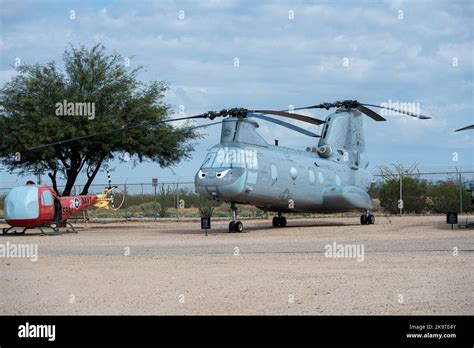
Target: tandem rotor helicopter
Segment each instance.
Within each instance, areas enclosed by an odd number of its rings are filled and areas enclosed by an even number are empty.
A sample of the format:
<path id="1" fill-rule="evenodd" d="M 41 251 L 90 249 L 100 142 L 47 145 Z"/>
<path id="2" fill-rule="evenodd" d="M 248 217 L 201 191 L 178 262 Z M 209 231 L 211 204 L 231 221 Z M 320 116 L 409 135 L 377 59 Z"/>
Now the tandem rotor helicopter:
<path id="1" fill-rule="evenodd" d="M 430 117 L 379 105 L 361 103 L 355 100 L 345 100 L 332 103 L 325 103 L 283 111 L 269 110 L 250 110 L 242 108 L 225 109 L 218 112 L 211 111 L 198 115 L 130 125 L 80 138 L 96 137 L 139 127 L 147 127 L 163 123 L 183 120 L 224 118 L 222 121 L 190 128 L 206 127 L 215 124 L 222 124 L 220 142 L 210 149 L 195 176 L 195 186 L 198 193 L 212 200 L 230 203 L 231 219 L 228 232 L 243 232 L 243 224 L 237 217 L 237 204 L 248 204 L 277 214 L 272 221 L 273 227 L 284 227 L 288 224 L 284 213 L 326 213 L 358 210 L 363 212 L 360 218 L 360 224 L 375 224 L 375 216 L 369 213 L 372 208 L 372 201 L 367 193 L 372 181 L 372 174 L 367 170 L 369 163 L 365 150 L 362 117 L 366 115 L 376 121 L 387 121 L 382 116 L 367 107 L 373 107 L 392 111 L 421 119 L 430 119 Z M 313 138 L 319 138 L 319 143 L 314 142 L 303 151 L 280 146 L 276 140 L 274 145 L 268 143 L 257 133 L 258 121 L 267 121 L 287 128 Z M 266 115 L 283 117 L 315 125 L 323 125 L 321 134 L 316 134 L 305 129 Z M 329 115 L 323 120 L 293 112 L 308 109 L 330 109 L 335 108 L 335 112 Z M 38 146 L 32 149 L 48 146 L 59 145 L 78 140 L 74 138 Z"/>

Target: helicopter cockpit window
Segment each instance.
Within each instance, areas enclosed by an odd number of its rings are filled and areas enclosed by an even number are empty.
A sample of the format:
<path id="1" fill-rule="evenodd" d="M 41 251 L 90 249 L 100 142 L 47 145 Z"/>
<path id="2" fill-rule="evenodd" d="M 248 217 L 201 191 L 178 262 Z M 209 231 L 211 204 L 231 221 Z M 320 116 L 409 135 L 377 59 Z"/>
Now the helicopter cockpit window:
<path id="1" fill-rule="evenodd" d="M 42 205 L 45 206 L 51 206 L 53 203 L 53 199 L 52 195 L 50 191 L 44 191 L 41 195 Z"/>
<path id="2" fill-rule="evenodd" d="M 9 192 L 5 199 L 4 206 L 5 213 L 4 214 L 6 220 L 24 219 L 36 219 L 39 215 L 38 187 L 34 186 L 24 185 L 26 186 L 20 186 L 13 189 Z"/>
<path id="3" fill-rule="evenodd" d="M 231 166 L 231 165 L 230 161 L 226 160 L 226 158 L 219 154 L 218 154 L 214 160 L 213 165 L 212 163 L 212 168 L 230 168 Z"/>
<path id="4" fill-rule="evenodd" d="M 205 158 L 202 165 L 201 164 L 201 168 L 211 168 L 216 157 L 217 150 L 208 152 Z"/>
<path id="5" fill-rule="evenodd" d="M 207 168 L 245 168 L 246 164 L 244 155 L 242 155 L 243 151 L 238 149 L 222 149 L 222 148 L 218 151 L 217 149 L 213 150 L 207 154 L 205 159 L 200 169 Z"/>

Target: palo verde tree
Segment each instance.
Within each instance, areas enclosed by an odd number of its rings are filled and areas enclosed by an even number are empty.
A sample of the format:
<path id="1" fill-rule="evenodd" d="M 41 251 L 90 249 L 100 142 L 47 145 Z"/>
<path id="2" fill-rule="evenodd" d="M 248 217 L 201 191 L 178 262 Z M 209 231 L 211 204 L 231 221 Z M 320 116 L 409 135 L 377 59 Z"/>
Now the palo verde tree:
<path id="1" fill-rule="evenodd" d="M 39 145 L 84 136 L 139 123 L 151 123 L 167 119 L 169 108 L 162 100 L 168 87 L 166 83 L 155 81 L 144 83 L 137 78 L 143 67 L 130 68 L 127 60 L 116 53 L 108 54 L 104 46 L 99 44 L 91 48 L 69 46 L 63 54 L 64 68 L 60 68 L 53 62 L 43 65 L 22 65 L 17 68 L 18 74 L 0 90 L 0 128 L 2 138 L 0 142 L 0 160 L 11 171 L 17 171 L 22 175 L 48 173 L 54 189 L 59 195 L 57 181 L 61 175 L 67 182 L 61 195 L 69 195 L 81 171 L 88 175 L 81 194 L 86 194 L 101 166 L 114 158 L 125 160 L 131 159 L 136 163 L 148 160 L 159 163 L 163 167 L 170 166 L 189 156 L 192 149 L 191 140 L 198 137 L 197 133 L 187 127 L 177 129 L 168 124 L 150 125 L 62 144 L 30 150 Z"/>

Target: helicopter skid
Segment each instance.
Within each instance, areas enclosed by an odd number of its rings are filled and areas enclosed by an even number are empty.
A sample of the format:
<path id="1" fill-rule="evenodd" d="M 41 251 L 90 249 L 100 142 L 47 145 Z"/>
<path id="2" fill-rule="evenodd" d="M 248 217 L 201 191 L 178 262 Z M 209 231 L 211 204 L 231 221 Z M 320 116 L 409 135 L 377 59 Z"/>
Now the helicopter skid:
<path id="1" fill-rule="evenodd" d="M 25 234 L 25 233 L 27 229 L 33 229 L 37 227 L 41 231 L 41 235 L 47 235 L 46 230 L 51 229 L 53 233 L 52 235 L 56 235 L 60 234 L 60 230 L 58 226 L 54 226 L 50 224 L 46 224 L 48 225 L 44 225 L 32 227 L 24 227 L 21 231 L 16 229 L 19 228 L 15 226 L 11 226 L 7 228 L 2 228 L 2 234 L 5 235 L 10 234 L 10 235 L 14 234 L 16 235 L 21 234 Z M 66 223 L 66 233 L 78 233 L 78 232 L 71 223 L 67 222 Z"/>
<path id="2" fill-rule="evenodd" d="M 43 230 L 44 227 L 52 229 L 54 235 L 56 235 L 60 234 L 60 230 L 58 225 L 56 223 L 56 226 L 48 225 L 41 226 L 39 227 L 43 235 L 47 235 L 46 234 Z M 75 233 L 77 234 L 78 232 L 71 223 L 65 221 L 66 227 L 65 233 Z"/>
<path id="3" fill-rule="evenodd" d="M 3 227 L 2 232 L 4 235 L 9 234 L 24 234 L 27 228 L 25 228 L 20 232 L 18 232 L 14 226 L 12 226 L 8 228 L 4 228 Z"/>

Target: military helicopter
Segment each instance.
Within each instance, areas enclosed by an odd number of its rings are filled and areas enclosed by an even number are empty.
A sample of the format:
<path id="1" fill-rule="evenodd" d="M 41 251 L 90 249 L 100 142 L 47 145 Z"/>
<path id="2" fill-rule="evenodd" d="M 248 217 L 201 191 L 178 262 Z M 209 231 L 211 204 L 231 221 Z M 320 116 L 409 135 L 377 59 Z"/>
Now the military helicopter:
<path id="1" fill-rule="evenodd" d="M 229 117 L 223 120 L 220 143 L 209 150 L 200 169 L 195 177 L 195 185 L 197 192 L 211 199 L 231 203 L 231 219 L 228 231 L 243 232 L 243 223 L 237 219 L 237 204 L 251 204 L 263 210 L 277 212 L 272 221 L 273 227 L 285 227 L 288 223 L 282 213 L 300 212 L 323 213 L 363 210 L 360 220 L 360 224 L 375 224 L 375 216 L 369 213 L 372 208 L 372 202 L 367 192 L 372 182 L 372 174 L 367 170 L 369 162 L 366 154 L 362 123 L 363 113 L 376 121 L 386 121 L 383 117 L 365 106 L 385 108 L 377 105 L 360 103 L 352 100 L 346 100 L 333 103 L 325 103 L 291 110 L 336 108 L 336 112 L 327 116 L 324 121 L 299 114 L 266 110 L 258 110 L 234 109 L 221 111 L 220 115 Z M 310 146 L 302 151 L 279 146 L 277 141 L 273 145 L 266 142 L 256 131 L 259 119 L 276 123 L 308 136 L 320 138 L 317 146 Z M 316 125 L 324 124 L 320 136 L 293 125 L 267 117 L 262 114 L 271 114 L 290 118 Z M 429 119 L 429 117 L 391 108 L 387 109 L 422 119 Z"/>
<path id="2" fill-rule="evenodd" d="M 372 174 L 367 170 L 369 163 L 365 150 L 362 119 L 364 114 L 376 121 L 387 121 L 383 117 L 367 107 L 386 109 L 421 119 L 430 119 L 430 117 L 379 105 L 361 103 L 355 100 L 345 100 L 280 111 L 274 110 L 250 110 L 242 108 L 225 109 L 218 112 L 211 111 L 198 115 L 130 125 L 108 131 L 38 146 L 31 149 L 67 143 L 72 141 L 104 135 L 139 127 L 149 127 L 161 123 L 184 120 L 225 118 L 220 122 L 190 128 L 206 127 L 215 124 L 222 124 L 220 143 L 210 149 L 195 176 L 195 186 L 198 193 L 212 200 L 230 203 L 231 217 L 229 232 L 243 232 L 243 223 L 237 218 L 237 204 L 251 204 L 263 210 L 277 213 L 272 222 L 273 227 L 285 227 L 287 223 L 286 217 L 281 214 L 294 212 L 325 213 L 359 210 L 364 212 L 360 217 L 360 224 L 375 224 L 375 217 L 370 212 L 373 203 L 367 192 L 372 182 Z M 319 142 L 302 151 L 267 143 L 257 132 L 258 120 L 271 122 L 313 138 L 319 138 Z M 266 115 L 283 117 L 315 125 L 323 125 L 320 136 L 303 128 Z M 322 120 L 293 112 L 298 110 L 335 108 L 337 110 Z"/>

